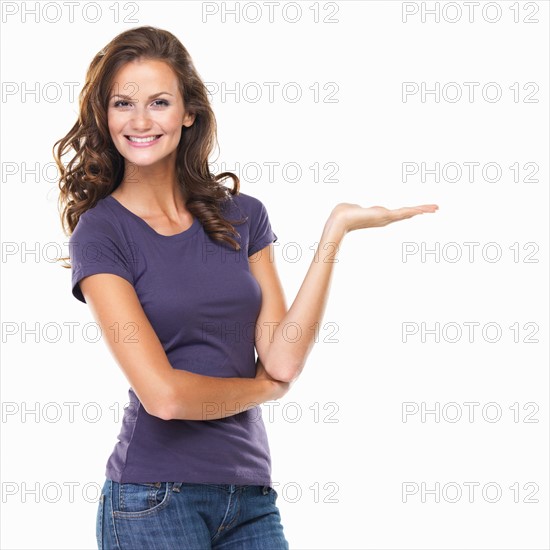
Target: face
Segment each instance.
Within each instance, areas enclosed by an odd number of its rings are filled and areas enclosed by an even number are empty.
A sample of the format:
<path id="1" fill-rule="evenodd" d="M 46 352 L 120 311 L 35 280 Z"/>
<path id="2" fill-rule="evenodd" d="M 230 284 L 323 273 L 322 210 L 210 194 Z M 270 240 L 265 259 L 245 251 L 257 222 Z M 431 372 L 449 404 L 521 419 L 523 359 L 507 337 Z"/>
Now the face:
<path id="1" fill-rule="evenodd" d="M 185 110 L 176 75 L 168 64 L 159 60 L 134 60 L 122 66 L 114 76 L 107 110 L 109 131 L 116 148 L 127 161 L 141 167 L 169 165 L 175 163 L 176 150 L 180 140 L 183 126 L 190 127 L 194 121 L 194 115 L 189 115 Z"/>

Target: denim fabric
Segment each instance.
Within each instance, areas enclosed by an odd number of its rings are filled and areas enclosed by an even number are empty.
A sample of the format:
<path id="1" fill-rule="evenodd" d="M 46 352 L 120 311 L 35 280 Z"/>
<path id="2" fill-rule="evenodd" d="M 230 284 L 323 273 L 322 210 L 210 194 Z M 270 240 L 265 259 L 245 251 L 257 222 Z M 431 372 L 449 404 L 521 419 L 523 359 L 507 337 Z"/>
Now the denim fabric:
<path id="1" fill-rule="evenodd" d="M 288 550 L 289 546 L 284 534 L 279 510 L 276 504 L 278 494 L 272 487 L 257 485 L 202 484 L 181 482 L 119 483 L 106 478 L 99 501 L 96 522 L 96 535 L 99 550 Z"/>

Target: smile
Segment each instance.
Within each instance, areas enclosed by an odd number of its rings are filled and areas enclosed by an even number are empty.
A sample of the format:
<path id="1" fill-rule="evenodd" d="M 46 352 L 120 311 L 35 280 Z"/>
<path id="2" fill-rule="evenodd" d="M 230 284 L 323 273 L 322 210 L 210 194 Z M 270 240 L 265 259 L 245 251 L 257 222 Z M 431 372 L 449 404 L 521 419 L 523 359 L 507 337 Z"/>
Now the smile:
<path id="1" fill-rule="evenodd" d="M 130 142 L 137 143 L 150 143 L 160 139 L 161 135 L 157 135 L 155 136 L 140 137 L 132 136 L 125 136 Z"/>

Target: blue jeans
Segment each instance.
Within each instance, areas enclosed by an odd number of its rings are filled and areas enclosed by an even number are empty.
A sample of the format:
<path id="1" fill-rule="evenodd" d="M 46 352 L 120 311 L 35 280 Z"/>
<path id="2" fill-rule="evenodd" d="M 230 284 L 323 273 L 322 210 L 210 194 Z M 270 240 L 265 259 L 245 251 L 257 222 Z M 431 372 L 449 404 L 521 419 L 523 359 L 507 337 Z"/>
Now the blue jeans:
<path id="1" fill-rule="evenodd" d="M 96 523 L 96 536 L 99 550 L 284 550 L 290 549 L 283 531 L 280 514 L 276 502 L 278 495 L 273 487 L 257 485 L 230 485 L 175 482 L 139 483 L 118 483 L 106 478 L 99 501 Z"/>

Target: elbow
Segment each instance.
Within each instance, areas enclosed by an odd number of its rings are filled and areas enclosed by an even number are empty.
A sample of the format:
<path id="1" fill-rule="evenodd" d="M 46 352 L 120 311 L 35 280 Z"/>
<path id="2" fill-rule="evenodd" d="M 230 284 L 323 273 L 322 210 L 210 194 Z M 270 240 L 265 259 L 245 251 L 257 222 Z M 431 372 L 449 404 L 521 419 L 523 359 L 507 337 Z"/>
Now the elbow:
<path id="1" fill-rule="evenodd" d="M 156 417 L 162 420 L 170 420 L 174 419 L 174 414 L 172 408 L 166 405 L 161 405 L 157 404 L 152 407 L 144 407 L 148 414 L 152 416 Z"/>
<path id="2" fill-rule="evenodd" d="M 162 420 L 173 420 L 179 417 L 175 407 L 175 401 L 172 395 L 168 395 L 166 396 L 158 397 L 154 400 L 154 404 L 145 407 L 146 411 L 152 416 L 156 417 Z"/>
<path id="3" fill-rule="evenodd" d="M 287 383 L 293 382 L 296 377 L 289 371 L 282 370 L 282 371 L 275 376 L 272 377 L 276 380 L 280 382 Z"/>
<path id="4" fill-rule="evenodd" d="M 292 383 L 297 379 L 303 368 L 303 366 L 279 366 L 279 367 L 271 369 L 266 368 L 267 373 L 273 378 L 278 381 L 286 383 Z"/>
<path id="5" fill-rule="evenodd" d="M 151 416 L 154 416 L 162 420 L 168 421 L 169 420 L 173 420 L 175 416 L 172 410 L 166 407 L 164 408 L 159 408 L 154 410 L 150 412 L 148 411 Z"/>
<path id="6" fill-rule="evenodd" d="M 294 382 L 298 377 L 299 375 L 298 371 L 288 371 L 290 372 L 285 372 L 279 376 L 281 377 L 277 379 L 282 382 L 290 384 Z"/>

